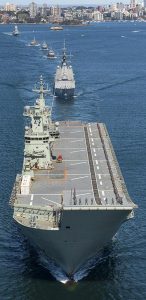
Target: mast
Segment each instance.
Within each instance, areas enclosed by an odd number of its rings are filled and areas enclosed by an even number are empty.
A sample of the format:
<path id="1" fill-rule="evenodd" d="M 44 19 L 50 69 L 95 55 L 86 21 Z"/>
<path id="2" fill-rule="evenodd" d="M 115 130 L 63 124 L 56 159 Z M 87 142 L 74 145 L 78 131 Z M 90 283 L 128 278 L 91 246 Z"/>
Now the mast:
<path id="1" fill-rule="evenodd" d="M 41 107 L 43 108 L 45 105 L 45 101 L 44 96 L 45 94 L 49 94 L 50 92 L 49 88 L 48 90 L 48 85 L 45 85 L 44 80 L 43 82 L 43 77 L 41 74 L 40 78 L 39 87 L 38 84 L 35 84 L 35 86 L 33 90 L 32 91 L 39 94 L 40 95 L 38 100 Z"/>

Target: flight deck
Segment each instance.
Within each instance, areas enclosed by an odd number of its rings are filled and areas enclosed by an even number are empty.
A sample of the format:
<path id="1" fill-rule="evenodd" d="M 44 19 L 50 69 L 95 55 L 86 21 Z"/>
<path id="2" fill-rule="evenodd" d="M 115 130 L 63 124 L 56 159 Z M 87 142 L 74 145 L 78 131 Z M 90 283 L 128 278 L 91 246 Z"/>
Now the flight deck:
<path id="1" fill-rule="evenodd" d="M 31 183 L 30 190 L 28 195 L 23 195 L 19 192 L 18 194 L 19 184 L 17 184 L 17 197 L 15 201 L 15 206 L 44 207 L 74 207 L 105 207 L 127 207 L 133 205 L 127 191 L 107 132 L 105 125 L 101 123 L 90 123 L 86 124 L 80 122 L 69 121 L 65 122 L 60 122 L 60 136 L 55 141 L 53 145 L 52 154 L 53 170 L 48 170 L 34 169 L 34 178 Z M 60 154 L 63 160 L 58 163 L 57 158 Z"/>

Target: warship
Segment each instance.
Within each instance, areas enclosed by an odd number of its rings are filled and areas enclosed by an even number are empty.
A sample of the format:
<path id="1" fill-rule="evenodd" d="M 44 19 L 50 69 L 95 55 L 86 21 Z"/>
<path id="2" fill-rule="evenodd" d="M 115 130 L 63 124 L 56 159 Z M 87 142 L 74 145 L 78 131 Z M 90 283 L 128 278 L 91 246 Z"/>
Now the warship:
<path id="1" fill-rule="evenodd" d="M 51 118 L 51 108 L 46 105 L 45 100 L 45 95 L 48 91 L 41 75 L 39 86 L 36 86 L 34 91 L 39 95 L 33 106 L 26 106 L 24 109 L 24 116 L 30 119 L 29 125 L 25 126 L 25 139 L 24 158 L 22 172 L 16 176 L 16 180 L 11 194 L 10 203 L 13 209 L 13 217 L 19 227 L 35 248 L 40 250 L 64 270 L 65 273 L 71 276 L 83 266 L 87 260 L 95 255 L 105 247 L 112 239 L 120 227 L 122 223 L 132 218 L 135 215 L 133 211 L 136 206 L 132 201 L 128 193 L 105 125 L 102 123 L 85 123 L 78 121 L 69 121 L 53 122 Z"/>
<path id="2" fill-rule="evenodd" d="M 75 86 L 75 81 L 73 72 L 72 67 L 71 65 L 68 65 L 67 60 L 67 58 L 65 44 L 64 45 L 62 58 L 61 65 L 59 66 L 57 66 L 54 83 L 54 94 L 55 96 L 60 98 L 67 99 L 73 98 L 74 94 Z"/>
<path id="3" fill-rule="evenodd" d="M 46 42 L 44 41 L 41 46 L 42 50 L 48 50 L 48 46 Z"/>
<path id="4" fill-rule="evenodd" d="M 39 46 L 40 45 L 36 39 L 35 40 L 35 35 L 33 39 L 30 43 L 29 46 L 34 46 L 32 47 Z"/>
<path id="5" fill-rule="evenodd" d="M 47 55 L 48 58 L 51 59 L 55 59 L 56 58 L 55 53 L 53 50 L 54 49 L 50 49 Z"/>

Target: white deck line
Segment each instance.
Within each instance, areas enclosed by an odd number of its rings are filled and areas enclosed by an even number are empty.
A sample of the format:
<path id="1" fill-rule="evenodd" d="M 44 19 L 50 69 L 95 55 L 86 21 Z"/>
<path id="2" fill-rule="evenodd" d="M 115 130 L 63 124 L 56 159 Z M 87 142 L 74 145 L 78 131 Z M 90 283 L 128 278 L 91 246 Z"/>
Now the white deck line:
<path id="1" fill-rule="evenodd" d="M 91 191 L 90 193 L 79 194 L 75 195 L 78 196 L 91 195 L 92 193 Z"/>
<path id="2" fill-rule="evenodd" d="M 86 176 L 74 178 L 70 179 L 73 181 L 74 180 L 83 179 L 89 177 L 89 176 L 90 175 Z M 78 175 L 79 175 L 79 174 L 78 173 Z"/>
<path id="3" fill-rule="evenodd" d="M 78 139 L 71 141 L 69 142 L 71 143 L 80 142 L 82 140 L 84 141 L 83 137 L 82 139 Z"/>
<path id="4" fill-rule="evenodd" d="M 72 132 L 74 131 L 70 132 L 70 134 L 76 133 L 79 133 L 84 132 L 82 130 L 80 131 L 76 131 Z"/>
<path id="5" fill-rule="evenodd" d="M 53 149 L 57 150 L 61 150 L 61 149 L 65 150 L 69 150 L 76 149 L 79 151 L 80 151 L 78 147 L 73 147 L 75 148 L 71 147 L 58 147 L 60 148 L 56 147 Z M 84 150 L 85 151 L 82 147 L 81 150 Z M 83 146 L 84 146 L 84 145 L 83 144 Z"/>
<path id="6" fill-rule="evenodd" d="M 55 176 L 60 176 L 64 174 L 60 173 L 57 173 L 51 174 L 52 173 L 48 174 L 39 174 L 35 175 L 35 176 L 39 175 L 37 176 L 50 176 L 48 175 Z M 83 175 L 90 175 L 90 173 L 84 174 L 86 173 L 82 174 L 78 173 L 76 174 L 70 173 L 72 174 L 69 173 L 66 175 L 70 176 Z"/>
<path id="7" fill-rule="evenodd" d="M 87 164 L 87 162 L 77 162 L 79 163 L 70 164 L 70 166 L 78 165 L 83 164 Z"/>
<path id="8" fill-rule="evenodd" d="M 81 160 L 76 160 L 78 159 L 72 160 L 64 160 L 63 158 L 63 161 L 68 162 L 75 162 L 80 161 L 78 162 L 83 161 L 84 161 L 88 162 L 89 161 L 85 159 Z"/>
<path id="9" fill-rule="evenodd" d="M 47 199 L 43 197 L 41 197 L 42 199 L 53 203 L 58 205 L 60 206 L 62 205 L 57 202 Z"/>
<path id="10" fill-rule="evenodd" d="M 78 150 L 70 152 L 72 155 L 74 153 L 86 151 L 86 149 L 83 150 L 82 148 L 82 150 Z M 71 148 L 70 147 L 70 149 L 71 149 Z"/>
<path id="11" fill-rule="evenodd" d="M 43 196 L 41 195 L 50 196 L 60 196 L 63 194 L 59 193 L 61 194 L 32 194 L 35 196 Z M 18 194 L 19 197 L 23 198 L 24 196 L 27 197 L 27 196 L 31 196 L 31 194 L 26 195 Z"/>

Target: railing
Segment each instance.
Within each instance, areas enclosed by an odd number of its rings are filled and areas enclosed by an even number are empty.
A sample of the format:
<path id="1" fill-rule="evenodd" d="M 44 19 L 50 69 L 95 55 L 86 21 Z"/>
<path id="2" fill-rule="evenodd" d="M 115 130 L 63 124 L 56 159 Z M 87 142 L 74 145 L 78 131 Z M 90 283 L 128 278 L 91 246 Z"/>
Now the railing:
<path id="1" fill-rule="evenodd" d="M 132 202 L 127 189 L 125 183 L 124 179 L 119 166 L 114 150 L 108 134 L 106 127 L 104 125 L 104 131 L 105 129 L 106 136 L 108 139 L 109 144 L 111 152 L 112 152 L 113 159 L 115 164 L 116 165 L 119 178 L 123 192 L 127 195 L 126 196 L 127 201 Z"/>
<path id="2" fill-rule="evenodd" d="M 115 179 L 112 168 L 110 162 L 107 151 L 105 145 L 105 144 L 101 131 L 100 125 L 97 122 L 97 126 L 99 133 L 99 134 L 102 144 L 105 156 L 107 163 L 107 164 L 109 171 L 113 188 L 115 195 L 117 203 L 121 204 L 121 205 L 123 204 L 123 200 L 121 196 L 120 197 L 119 192 L 116 185 Z"/>
<path id="3" fill-rule="evenodd" d="M 11 206 L 14 206 L 15 201 L 17 197 L 17 192 L 19 194 L 20 193 L 20 189 L 21 175 L 18 174 L 16 177 L 16 178 L 12 191 L 10 198 L 9 203 Z"/>
<path id="4" fill-rule="evenodd" d="M 47 227 L 54 228 L 59 228 L 61 223 L 62 212 L 62 208 L 60 209 L 55 209 L 51 207 L 46 207 L 36 206 L 31 208 L 30 206 L 25 205 L 21 205 L 17 204 L 16 206 L 15 204 L 14 214 L 14 218 L 21 223 L 29 227 L 42 228 L 49 228 Z"/>

